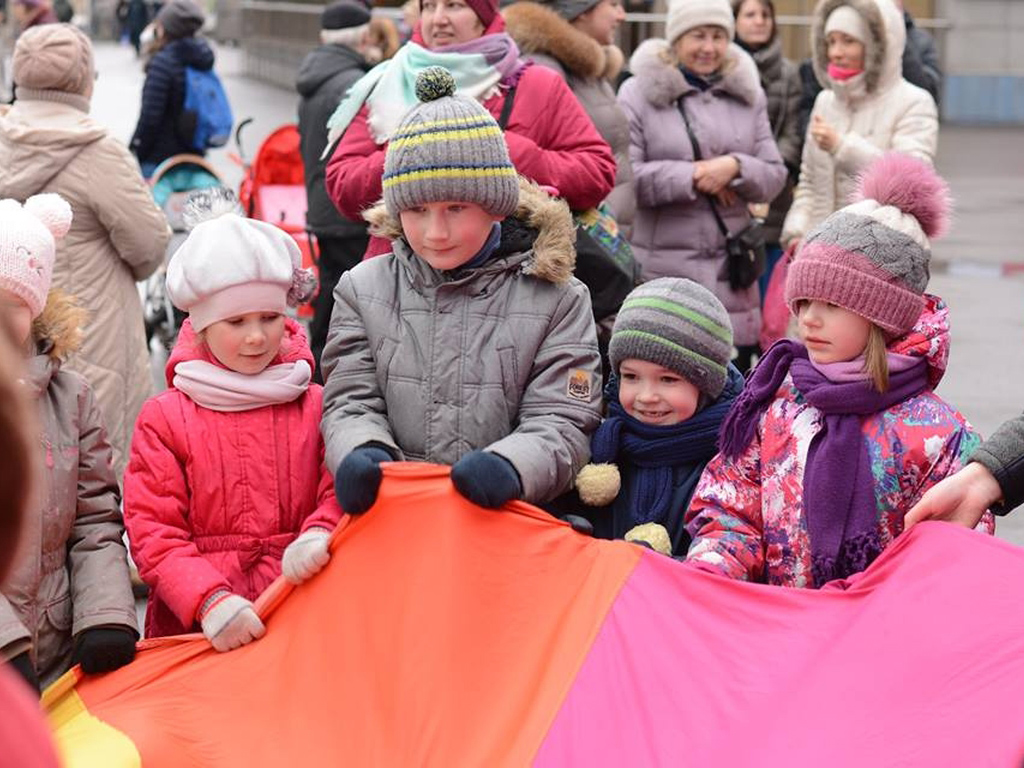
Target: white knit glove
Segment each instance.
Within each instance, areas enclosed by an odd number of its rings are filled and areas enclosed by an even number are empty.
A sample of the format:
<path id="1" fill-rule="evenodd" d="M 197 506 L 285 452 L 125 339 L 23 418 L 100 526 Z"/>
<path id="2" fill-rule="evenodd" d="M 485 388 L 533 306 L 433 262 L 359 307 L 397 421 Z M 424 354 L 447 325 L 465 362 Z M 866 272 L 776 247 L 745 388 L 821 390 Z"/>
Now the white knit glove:
<path id="1" fill-rule="evenodd" d="M 282 562 L 282 571 L 287 581 L 293 584 L 300 584 L 321 570 L 330 561 L 330 554 L 328 548 L 330 532 L 321 528 L 311 528 L 293 541 L 285 550 Z"/>
<path id="2" fill-rule="evenodd" d="M 265 626 L 255 611 L 252 603 L 238 595 L 220 592 L 208 599 L 209 607 L 204 609 L 200 620 L 203 633 L 217 651 L 222 652 L 232 650 L 262 637 L 265 633 Z"/>

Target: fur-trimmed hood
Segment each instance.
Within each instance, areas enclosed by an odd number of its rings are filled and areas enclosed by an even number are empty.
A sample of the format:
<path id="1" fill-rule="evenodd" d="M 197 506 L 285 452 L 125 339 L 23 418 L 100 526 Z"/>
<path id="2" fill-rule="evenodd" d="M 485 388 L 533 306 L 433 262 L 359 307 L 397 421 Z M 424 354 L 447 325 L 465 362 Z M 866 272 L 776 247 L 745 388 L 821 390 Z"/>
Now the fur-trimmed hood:
<path id="1" fill-rule="evenodd" d="M 80 348 L 83 338 L 83 327 L 88 315 L 77 303 L 74 298 L 58 290 L 50 290 L 44 310 L 32 323 L 31 338 L 35 345 L 35 353 L 29 360 L 24 381 L 32 395 L 37 397 L 48 389 L 52 380 L 68 357 Z"/>
<path id="2" fill-rule="evenodd" d="M 523 272 L 555 284 L 564 283 L 572 277 L 575 264 L 575 227 L 570 210 L 563 200 L 551 197 L 536 184 L 520 176 L 519 181 L 520 192 L 518 205 L 514 218 L 537 233 L 525 264 L 522 268 Z M 364 218 L 370 225 L 371 234 L 392 240 L 405 239 L 398 217 L 390 215 L 382 201 L 364 213 Z"/>
<path id="3" fill-rule="evenodd" d="M 602 78 L 614 81 L 621 71 L 624 60 L 621 50 L 615 46 L 603 46 L 588 35 L 580 31 L 552 9 L 528 0 L 524 0 L 507 6 L 501 11 L 506 23 L 506 31 L 515 41 L 523 55 L 540 54 L 553 58 L 570 74 L 587 79 Z"/>
<path id="4" fill-rule="evenodd" d="M 902 80 L 902 58 L 906 40 L 905 20 L 900 10 L 892 0 L 825 0 L 818 4 L 813 16 L 811 33 L 813 44 L 812 64 L 818 81 L 842 98 L 853 99 L 888 89 Z M 827 20 L 833 11 L 844 5 L 852 8 L 865 20 L 871 40 L 865 41 L 865 70 L 863 78 L 858 77 L 845 83 L 834 82 L 828 75 L 827 45 L 824 31 Z"/>
<path id="5" fill-rule="evenodd" d="M 56 289 L 49 292 L 43 311 L 32 323 L 32 337 L 41 353 L 58 362 L 63 362 L 81 346 L 83 339 L 83 330 L 88 314 L 72 296 Z"/>
<path id="6" fill-rule="evenodd" d="M 684 94 L 695 89 L 685 78 L 672 47 L 666 39 L 655 38 L 643 42 L 636 50 L 630 59 L 629 68 L 638 82 L 641 92 L 648 101 L 657 107 L 665 107 L 674 103 Z M 735 43 L 730 43 L 720 79 L 711 89 L 724 92 L 752 106 L 763 93 L 757 67 L 751 56 Z"/>

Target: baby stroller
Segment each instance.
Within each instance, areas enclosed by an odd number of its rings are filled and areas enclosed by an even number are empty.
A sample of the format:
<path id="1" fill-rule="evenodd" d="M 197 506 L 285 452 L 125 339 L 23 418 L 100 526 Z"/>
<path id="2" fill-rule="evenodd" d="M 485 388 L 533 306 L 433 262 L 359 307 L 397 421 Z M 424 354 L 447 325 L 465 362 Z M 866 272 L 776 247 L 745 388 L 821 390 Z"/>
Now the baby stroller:
<path id="1" fill-rule="evenodd" d="M 239 199 L 247 216 L 273 224 L 289 234 L 297 243 L 302 254 L 302 266 L 316 269 L 316 253 L 315 238 L 306 228 L 307 197 L 304 182 L 304 171 L 300 148 L 300 139 L 297 124 L 285 124 L 273 131 L 259 147 L 252 161 L 247 163 L 243 154 L 239 160 L 243 166 L 244 174 L 239 190 Z M 236 131 L 236 142 L 242 154 L 241 132 L 253 120 L 249 118 L 241 122 Z M 313 317 L 312 304 L 299 305 L 298 315 L 303 318 Z"/>
<path id="2" fill-rule="evenodd" d="M 188 234 L 183 215 L 185 201 L 189 193 L 195 190 L 226 186 L 214 168 L 201 156 L 189 154 L 179 154 L 167 159 L 156 168 L 150 180 L 151 190 L 157 204 L 163 211 L 173 232 L 165 253 L 164 265 L 146 280 L 144 294 L 144 315 L 147 338 L 151 351 L 161 350 L 166 354 L 171 348 L 186 315 L 172 305 L 166 292 L 166 265 L 171 256 L 184 241 Z"/>

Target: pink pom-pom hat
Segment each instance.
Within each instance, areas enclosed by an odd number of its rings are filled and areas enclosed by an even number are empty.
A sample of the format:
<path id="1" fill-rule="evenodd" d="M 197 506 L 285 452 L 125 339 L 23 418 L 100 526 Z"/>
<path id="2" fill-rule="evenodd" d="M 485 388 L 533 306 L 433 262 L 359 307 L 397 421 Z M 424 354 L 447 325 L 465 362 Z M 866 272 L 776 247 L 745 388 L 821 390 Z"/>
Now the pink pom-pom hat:
<path id="1" fill-rule="evenodd" d="M 806 237 L 787 275 L 785 300 L 795 314 L 797 302 L 804 299 L 826 301 L 861 315 L 892 336 L 901 336 L 913 327 L 924 307 L 923 295 L 929 281 L 930 239 L 943 233 L 947 227 L 951 205 L 948 187 L 928 163 L 902 154 L 892 153 L 883 156 L 867 168 L 861 179 L 856 202 L 832 214 Z"/>

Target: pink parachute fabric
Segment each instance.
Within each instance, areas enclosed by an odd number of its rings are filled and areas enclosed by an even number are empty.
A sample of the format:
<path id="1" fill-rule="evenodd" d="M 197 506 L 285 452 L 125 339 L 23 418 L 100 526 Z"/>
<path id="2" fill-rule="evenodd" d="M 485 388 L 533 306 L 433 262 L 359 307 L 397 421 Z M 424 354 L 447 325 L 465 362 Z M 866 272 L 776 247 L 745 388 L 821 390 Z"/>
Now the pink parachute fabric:
<path id="1" fill-rule="evenodd" d="M 1018 702 L 1024 686 L 1024 551 L 989 537 L 941 523 L 923 523 L 897 540 L 866 573 L 816 592 L 745 584 L 702 572 L 630 544 L 587 539 L 529 505 L 516 503 L 499 512 L 477 508 L 454 492 L 445 467 L 388 464 L 378 503 L 365 515 L 338 526 L 329 568 L 298 589 L 277 581 L 256 604 L 269 628 L 266 637 L 238 651 L 217 655 L 200 635 L 145 642 L 135 663 L 108 675 L 85 679 L 73 670 L 43 697 L 65 766 L 116 768 L 183 766 L 371 765 L 376 766 L 659 766 L 1020 766 L 1024 757 L 1024 720 Z"/>

